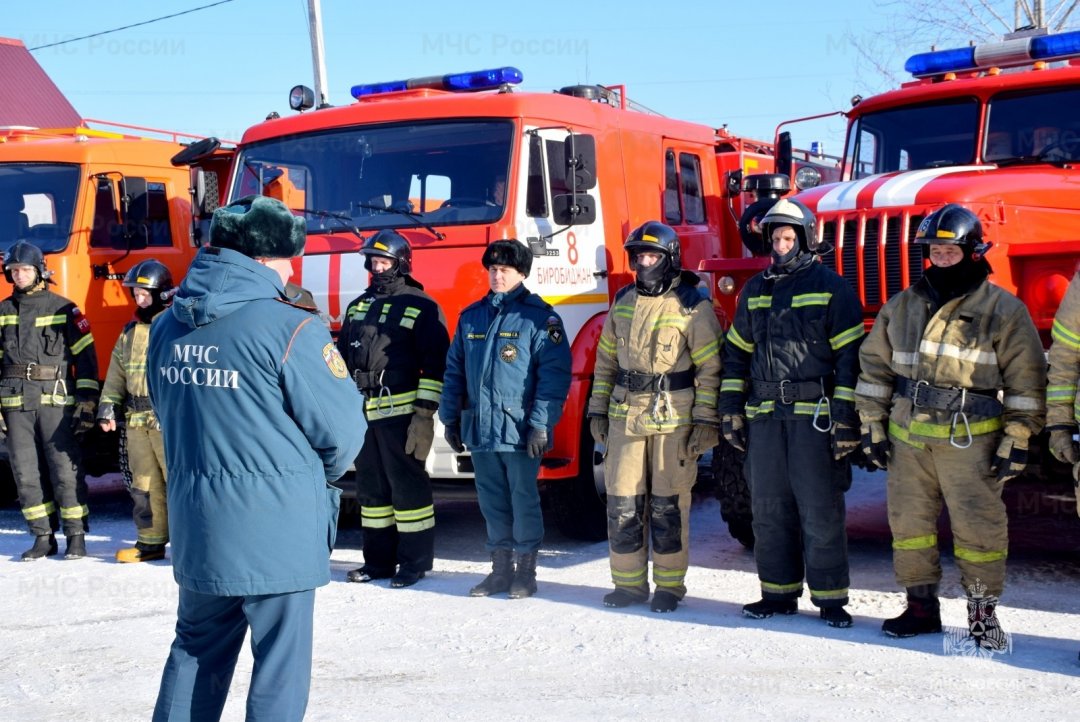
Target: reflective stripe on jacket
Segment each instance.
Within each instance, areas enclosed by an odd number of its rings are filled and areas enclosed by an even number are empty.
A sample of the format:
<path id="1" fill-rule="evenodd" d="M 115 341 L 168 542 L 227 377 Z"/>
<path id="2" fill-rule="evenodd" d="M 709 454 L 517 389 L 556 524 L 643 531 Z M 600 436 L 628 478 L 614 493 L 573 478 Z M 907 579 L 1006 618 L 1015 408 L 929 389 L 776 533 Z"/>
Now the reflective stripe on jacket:
<path id="1" fill-rule="evenodd" d="M 1052 343 L 1049 352 L 1049 366 L 1046 402 L 1047 406 L 1046 420 L 1047 426 L 1076 425 L 1080 420 L 1080 406 L 1077 392 L 1080 375 L 1080 272 L 1073 277 L 1055 317 L 1051 333 Z"/>

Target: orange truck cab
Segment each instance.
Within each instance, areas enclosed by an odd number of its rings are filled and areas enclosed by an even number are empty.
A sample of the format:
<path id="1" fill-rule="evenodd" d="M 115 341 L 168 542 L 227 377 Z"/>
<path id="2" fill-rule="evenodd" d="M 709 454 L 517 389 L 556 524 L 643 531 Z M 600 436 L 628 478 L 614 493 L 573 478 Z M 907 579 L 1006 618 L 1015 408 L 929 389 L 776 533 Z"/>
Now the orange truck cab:
<path id="1" fill-rule="evenodd" d="M 740 184 L 742 173 L 772 170 L 773 146 L 735 137 L 721 129 L 670 119 L 632 108 L 623 87 L 572 86 L 553 93 L 515 92 L 522 75 L 514 67 L 353 87 L 354 103 L 261 122 L 243 134 L 226 188 L 229 200 L 258 193 L 279 198 L 308 221 L 308 240 L 304 256 L 296 261 L 293 281 L 309 289 L 334 330 L 339 328 L 346 305 L 366 288 L 369 279 L 358 250 L 362 238 L 386 227 L 398 230 L 412 243 L 414 275 L 442 306 L 453 333 L 460 310 L 489 291 L 480 260 L 485 246 L 496 239 L 517 238 L 533 249 L 534 263 L 526 285 L 558 309 L 573 347 L 573 384 L 541 473 L 561 529 L 580 538 L 605 538 L 602 467 L 584 419 L 596 346 L 613 293 L 633 279 L 621 246 L 631 230 L 648 220 L 659 219 L 673 226 L 681 236 L 684 267 L 695 271 L 708 259 L 744 257 L 736 226 L 744 204 Z M 438 434 L 427 468 L 435 478 L 470 478 L 473 470 L 467 454 L 454 454 Z M 300 86 L 293 91 L 294 109 L 304 109 L 311 92 Z M 710 294 L 715 283 L 707 278 L 701 289 Z"/>

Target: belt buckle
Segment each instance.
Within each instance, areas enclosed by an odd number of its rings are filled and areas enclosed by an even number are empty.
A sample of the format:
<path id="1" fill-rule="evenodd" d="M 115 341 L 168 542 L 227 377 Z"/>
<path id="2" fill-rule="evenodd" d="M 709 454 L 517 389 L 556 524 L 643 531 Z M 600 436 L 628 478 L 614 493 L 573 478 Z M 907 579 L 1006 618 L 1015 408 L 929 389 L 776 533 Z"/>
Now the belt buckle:
<path id="1" fill-rule="evenodd" d="M 32 381 L 32 369 L 38 365 L 34 362 L 29 362 L 26 367 L 25 380 Z"/>
<path id="2" fill-rule="evenodd" d="M 911 397 L 913 406 L 920 408 L 924 407 L 924 404 L 919 402 L 920 389 L 929 387 L 929 383 L 924 380 L 918 380 L 912 390 Z"/>
<path id="3" fill-rule="evenodd" d="M 792 384 L 789 379 L 785 379 L 779 382 L 779 390 L 780 396 L 779 401 L 783 404 L 790 405 L 797 400 L 793 398 L 789 400 L 786 395 L 787 393 L 787 386 Z"/>

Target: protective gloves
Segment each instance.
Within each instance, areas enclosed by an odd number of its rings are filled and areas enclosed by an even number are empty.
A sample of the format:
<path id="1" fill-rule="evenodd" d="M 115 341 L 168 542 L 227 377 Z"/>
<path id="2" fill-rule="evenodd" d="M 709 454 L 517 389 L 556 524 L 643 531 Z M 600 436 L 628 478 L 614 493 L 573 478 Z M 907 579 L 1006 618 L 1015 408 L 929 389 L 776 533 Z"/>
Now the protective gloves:
<path id="1" fill-rule="evenodd" d="M 889 441 L 883 424 L 879 421 L 870 421 L 861 425 L 861 441 L 862 451 L 870 463 L 875 467 L 881 469 L 887 469 L 888 463 Z"/>
<path id="2" fill-rule="evenodd" d="M 739 414 L 726 414 L 722 416 L 721 423 L 722 434 L 725 440 L 738 451 L 745 452 L 747 445 L 746 422 L 746 416 Z"/>
<path id="3" fill-rule="evenodd" d="M 699 457 L 707 451 L 715 447 L 719 442 L 719 430 L 715 427 L 705 424 L 694 424 L 690 433 L 687 444 L 687 452 L 690 457 L 695 459 Z"/>
<path id="4" fill-rule="evenodd" d="M 859 447 L 861 442 L 861 435 L 859 429 L 853 426 L 843 423 L 837 422 L 833 424 L 831 432 L 831 443 L 834 460 L 839 461 L 845 458 Z"/>
<path id="5" fill-rule="evenodd" d="M 1004 483 L 1016 478 L 1023 473 L 1028 461 L 1028 440 L 1008 435 L 1005 435 L 1000 443 L 990 466 L 991 473 L 996 474 L 998 482 Z"/>
<path id="6" fill-rule="evenodd" d="M 1054 457 L 1061 462 L 1075 465 L 1080 459 L 1077 443 L 1073 438 L 1077 428 L 1065 425 L 1067 426 L 1056 426 L 1049 428 L 1049 449 Z"/>
<path id="7" fill-rule="evenodd" d="M 97 402 L 92 399 L 84 399 L 76 402 L 71 424 L 75 437 L 80 440 L 96 425 L 96 412 Z"/>
<path id="8" fill-rule="evenodd" d="M 102 402 L 97 409 L 97 421 L 100 428 L 105 432 L 117 430 L 116 423 L 115 408 L 114 404 L 107 402 Z"/>
<path id="9" fill-rule="evenodd" d="M 609 420 L 607 416 L 594 416 L 589 419 L 590 429 L 591 436 L 596 444 L 606 446 L 606 442 L 609 429 Z"/>
<path id="10" fill-rule="evenodd" d="M 533 427 L 530 427 L 526 442 L 527 450 L 529 457 L 535 459 L 542 457 L 549 447 L 547 430 Z"/>
<path id="11" fill-rule="evenodd" d="M 412 454 L 417 460 L 424 462 L 432 445 L 434 434 L 434 411 L 430 409 L 416 409 L 409 424 L 404 450 L 406 454 Z"/>
<path id="12" fill-rule="evenodd" d="M 449 425 L 444 427 L 444 437 L 449 446 L 457 453 L 461 453 L 465 451 L 465 446 L 462 441 L 460 429 L 457 425 Z"/>

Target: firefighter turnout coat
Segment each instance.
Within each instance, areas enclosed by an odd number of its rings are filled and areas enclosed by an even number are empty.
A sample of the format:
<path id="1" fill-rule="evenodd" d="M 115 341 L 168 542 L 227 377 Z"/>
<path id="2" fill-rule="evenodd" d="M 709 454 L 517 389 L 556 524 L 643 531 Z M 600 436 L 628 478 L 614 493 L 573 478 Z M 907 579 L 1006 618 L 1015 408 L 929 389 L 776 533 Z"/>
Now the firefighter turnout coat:
<path id="1" fill-rule="evenodd" d="M 888 503 L 897 581 L 905 587 L 937 583 L 941 577 L 937 537 L 937 522 L 943 499 L 949 508 L 956 560 L 966 592 L 985 586 L 989 595 L 999 596 L 1003 587 L 1007 549 L 1007 519 L 999 483 L 990 468 L 1003 433 L 1025 441 L 1043 427 L 1046 364 L 1039 336 L 1025 306 L 1017 297 L 985 280 L 937 308 L 933 290 L 925 277 L 887 302 L 861 349 L 861 374 L 856 391 L 861 421 L 886 423 L 891 444 L 888 478 Z"/>
<path id="2" fill-rule="evenodd" d="M 1049 352 L 1046 425 L 1050 427 L 1066 428 L 1070 432 L 1074 431 L 1080 421 L 1080 345 L 1080 273 L 1076 273 L 1073 278 L 1055 316 L 1051 332 L 1052 342 Z M 1073 469 L 1074 479 L 1080 474 L 1080 463 L 1076 463 Z M 1077 511 L 1080 515 L 1080 488 L 1077 492 Z"/>

